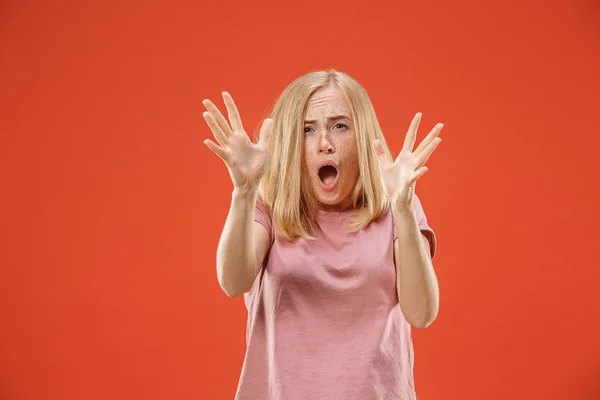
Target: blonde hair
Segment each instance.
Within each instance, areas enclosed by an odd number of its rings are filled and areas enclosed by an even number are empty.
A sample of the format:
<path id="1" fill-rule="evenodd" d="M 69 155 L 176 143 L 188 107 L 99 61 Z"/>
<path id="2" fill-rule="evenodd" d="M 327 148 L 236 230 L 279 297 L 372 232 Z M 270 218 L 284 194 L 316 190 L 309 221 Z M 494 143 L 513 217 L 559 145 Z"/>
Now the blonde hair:
<path id="1" fill-rule="evenodd" d="M 386 196 L 381 181 L 377 160 L 372 147 L 374 139 L 379 139 L 383 144 L 387 156 L 391 161 L 391 155 L 384 138 L 372 104 L 364 88 L 347 74 L 334 70 L 312 72 L 298 78 L 288 85 L 276 102 L 271 114 L 273 124 L 269 147 L 271 156 L 265 173 L 260 184 L 259 199 L 272 216 L 272 220 L 276 233 L 290 241 L 302 237 L 313 239 L 313 224 L 316 211 L 314 198 L 303 163 L 304 135 L 304 119 L 308 101 L 312 94 L 320 89 L 333 85 L 344 95 L 350 108 L 357 141 L 359 164 L 359 174 L 352 196 L 352 206 L 360 211 L 350 220 L 349 231 L 356 232 L 368 226 L 372 221 L 380 219 L 389 208 L 389 200 Z"/>

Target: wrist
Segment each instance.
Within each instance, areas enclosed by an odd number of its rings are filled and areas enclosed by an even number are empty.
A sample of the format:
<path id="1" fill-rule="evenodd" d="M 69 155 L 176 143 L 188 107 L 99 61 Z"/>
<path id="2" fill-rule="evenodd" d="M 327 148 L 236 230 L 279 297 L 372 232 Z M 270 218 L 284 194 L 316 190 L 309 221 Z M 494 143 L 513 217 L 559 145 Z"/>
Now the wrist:
<path id="1" fill-rule="evenodd" d="M 256 199 L 258 192 L 258 188 L 252 187 L 234 187 L 233 191 L 232 192 L 232 198 L 235 200 L 243 200 L 252 201 Z"/>
<path id="2" fill-rule="evenodd" d="M 392 206 L 392 210 L 394 214 L 398 216 L 409 215 L 414 215 L 414 206 L 411 204 L 401 204 L 393 203 Z"/>
<path id="3" fill-rule="evenodd" d="M 409 227 L 418 226 L 418 220 L 413 206 L 403 206 L 394 206 L 392 210 L 396 228 L 398 232 L 405 231 Z"/>

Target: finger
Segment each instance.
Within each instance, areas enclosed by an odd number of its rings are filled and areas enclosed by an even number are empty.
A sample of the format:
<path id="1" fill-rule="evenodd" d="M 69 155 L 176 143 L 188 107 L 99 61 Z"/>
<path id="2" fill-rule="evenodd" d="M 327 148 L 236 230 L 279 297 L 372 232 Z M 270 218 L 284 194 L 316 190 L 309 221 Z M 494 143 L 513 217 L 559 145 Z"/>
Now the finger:
<path id="1" fill-rule="evenodd" d="M 272 133 L 273 120 L 270 118 L 266 118 L 263 122 L 260 131 L 258 144 L 264 146 L 268 147 L 270 139 L 271 131 Z"/>
<path id="2" fill-rule="evenodd" d="M 423 166 L 427 161 L 431 155 L 435 150 L 439 144 L 442 140 L 440 137 L 433 139 L 429 145 L 416 157 L 416 162 L 417 168 Z"/>
<path id="3" fill-rule="evenodd" d="M 387 158 L 383 144 L 381 141 L 376 139 L 373 143 L 373 149 L 379 162 L 380 166 L 385 166 L 389 165 L 389 162 Z"/>
<path id="4" fill-rule="evenodd" d="M 205 99 L 202 103 L 213 116 L 219 126 L 222 130 L 226 137 L 228 137 L 232 134 L 231 128 L 228 122 L 218 108 L 209 100 Z"/>
<path id="5" fill-rule="evenodd" d="M 213 134 L 215 138 L 221 146 L 225 146 L 229 139 L 225 135 L 213 116 L 210 112 L 204 112 L 203 115 Z"/>
<path id="6" fill-rule="evenodd" d="M 226 163 L 227 155 L 225 150 L 221 147 L 216 144 L 209 139 L 205 139 L 203 143 Z"/>
<path id="7" fill-rule="evenodd" d="M 418 155 L 421 152 L 438 136 L 441 130 L 444 126 L 443 124 L 439 123 L 432 130 L 420 144 L 414 152 L 414 154 Z"/>
<path id="8" fill-rule="evenodd" d="M 412 121 L 408 131 L 406 135 L 403 147 L 403 150 L 407 151 L 412 152 L 413 147 L 416 140 L 417 131 L 421 120 L 422 115 L 419 111 L 415 116 Z"/>
<path id="9" fill-rule="evenodd" d="M 228 112 L 229 120 L 231 123 L 232 129 L 239 132 L 243 131 L 243 127 L 240 116 L 234 101 L 230 94 L 226 92 L 223 92 L 223 98 L 227 108 Z"/>
<path id="10" fill-rule="evenodd" d="M 424 166 L 415 171 L 412 176 L 408 183 L 408 186 L 412 186 L 420 177 L 428 171 L 428 168 Z"/>

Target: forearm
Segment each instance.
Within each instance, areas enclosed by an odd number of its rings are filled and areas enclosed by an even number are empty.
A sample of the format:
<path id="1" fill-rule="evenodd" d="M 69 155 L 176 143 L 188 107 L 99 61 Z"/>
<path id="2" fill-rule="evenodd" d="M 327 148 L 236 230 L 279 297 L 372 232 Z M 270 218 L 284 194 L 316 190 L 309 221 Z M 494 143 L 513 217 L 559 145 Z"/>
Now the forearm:
<path id="1" fill-rule="evenodd" d="M 406 319 L 412 325 L 419 328 L 424 328 L 430 325 L 437 316 L 439 304 L 439 290 L 437 280 L 431 259 L 429 246 L 420 230 L 413 208 L 401 208 L 395 207 L 394 213 L 396 228 L 398 233 L 396 254 L 397 282 L 397 289 L 401 308 Z"/>
<path id="2" fill-rule="evenodd" d="M 241 293 L 247 291 L 249 283 L 253 281 L 253 272 L 256 266 L 255 247 L 253 231 L 253 225 L 257 195 L 255 191 L 240 191 L 234 190 L 230 208 L 219 243 L 217 251 L 217 275 L 220 286 L 229 296 L 234 297 Z"/>

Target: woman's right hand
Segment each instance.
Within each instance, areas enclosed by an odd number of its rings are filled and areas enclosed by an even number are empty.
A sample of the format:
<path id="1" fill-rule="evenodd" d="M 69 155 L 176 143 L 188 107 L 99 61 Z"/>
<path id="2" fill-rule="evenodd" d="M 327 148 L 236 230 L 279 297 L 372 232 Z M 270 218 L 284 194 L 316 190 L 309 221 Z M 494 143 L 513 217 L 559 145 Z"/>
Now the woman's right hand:
<path id="1" fill-rule="evenodd" d="M 257 190 L 261 179 L 265 172 L 269 156 L 269 140 L 272 128 L 272 119 L 268 118 L 264 120 L 261 129 L 258 143 L 253 143 L 245 132 L 236 106 L 231 96 L 227 92 L 223 92 L 223 97 L 228 113 L 230 123 L 210 100 L 204 100 L 203 103 L 208 110 L 203 115 L 218 144 L 208 139 L 204 141 L 205 145 L 224 161 L 229 171 L 235 190 L 253 192 Z"/>

